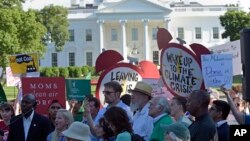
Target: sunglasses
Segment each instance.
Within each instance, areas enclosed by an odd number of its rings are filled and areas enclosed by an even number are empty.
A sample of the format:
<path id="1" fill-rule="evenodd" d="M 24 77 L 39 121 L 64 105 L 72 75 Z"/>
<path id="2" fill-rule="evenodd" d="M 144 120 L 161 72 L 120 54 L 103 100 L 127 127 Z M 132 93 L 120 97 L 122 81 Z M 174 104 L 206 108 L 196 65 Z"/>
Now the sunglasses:
<path id="1" fill-rule="evenodd" d="M 49 107 L 52 109 L 61 109 L 61 107 L 53 106 Z"/>

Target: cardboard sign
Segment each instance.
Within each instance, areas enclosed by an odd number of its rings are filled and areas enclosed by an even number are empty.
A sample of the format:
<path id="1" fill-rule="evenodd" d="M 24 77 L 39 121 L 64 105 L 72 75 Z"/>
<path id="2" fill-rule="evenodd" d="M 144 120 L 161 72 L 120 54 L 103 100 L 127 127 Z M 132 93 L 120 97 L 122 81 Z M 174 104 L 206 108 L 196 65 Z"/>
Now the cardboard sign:
<path id="1" fill-rule="evenodd" d="M 20 83 L 21 79 L 20 81 L 20 75 L 14 75 L 12 72 L 10 67 L 6 67 L 6 78 L 7 84 L 5 85 L 10 86 L 16 86 Z"/>
<path id="2" fill-rule="evenodd" d="M 200 89 L 203 82 L 201 69 L 197 61 L 195 60 L 197 60 L 191 51 L 185 48 L 181 45 L 173 43 L 171 43 L 162 51 L 161 60 L 162 64 L 161 65 L 161 70 L 163 79 L 168 89 L 171 93 L 186 97 L 189 94 L 194 90 Z"/>
<path id="3" fill-rule="evenodd" d="M 32 72 L 20 75 L 21 74 L 13 74 L 11 69 L 10 67 L 6 67 L 6 76 L 7 86 L 17 86 L 21 84 L 20 76 L 21 77 L 40 77 L 40 72 Z"/>
<path id="4" fill-rule="evenodd" d="M 46 116 L 47 116 L 48 112 L 48 107 L 53 100 L 58 100 L 61 105 L 65 108 L 65 100 L 66 102 L 65 95 L 65 81 L 63 77 L 54 78 L 52 77 L 40 77 L 38 78 L 21 78 L 23 96 L 30 93 L 34 95 L 35 96 L 37 101 L 37 105 L 36 112 L 37 112 Z"/>
<path id="5" fill-rule="evenodd" d="M 232 60 L 233 64 L 233 75 L 237 75 L 242 74 L 242 70 L 241 55 L 240 40 L 238 40 L 224 44 L 208 48 L 214 53 L 217 54 L 232 54 L 233 58 Z"/>
<path id="6" fill-rule="evenodd" d="M 161 96 L 165 97 L 170 100 L 173 96 L 167 89 L 165 85 L 164 86 L 163 81 L 160 77 L 160 79 L 153 79 L 147 78 L 143 78 L 143 80 L 142 81 L 146 83 L 147 83 L 152 86 L 153 89 L 152 92 L 153 97 L 157 97 Z"/>
<path id="7" fill-rule="evenodd" d="M 90 80 L 86 80 L 74 79 L 66 79 L 66 83 L 67 99 L 69 100 L 73 99 L 81 101 L 84 100 L 84 99 L 86 95 L 90 95 L 91 93 L 91 89 Z"/>
<path id="8" fill-rule="evenodd" d="M 26 54 L 12 55 L 8 57 L 11 69 L 13 74 L 22 74 L 30 72 L 39 72 L 39 68 L 38 57 L 36 53 L 31 53 L 33 54 Z"/>
<path id="9" fill-rule="evenodd" d="M 212 54 L 210 55 L 203 55 L 201 56 L 202 64 L 202 72 L 206 88 L 211 87 L 219 87 L 223 84 L 225 88 L 231 88 L 232 84 L 233 77 L 232 62 L 232 54 Z"/>

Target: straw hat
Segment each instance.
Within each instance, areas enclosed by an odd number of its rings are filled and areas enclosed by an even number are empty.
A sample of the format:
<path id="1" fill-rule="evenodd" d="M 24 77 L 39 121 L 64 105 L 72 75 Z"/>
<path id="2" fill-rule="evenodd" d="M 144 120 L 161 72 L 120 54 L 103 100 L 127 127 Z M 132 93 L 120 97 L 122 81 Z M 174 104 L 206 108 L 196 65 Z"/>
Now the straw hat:
<path id="1" fill-rule="evenodd" d="M 151 86 L 148 84 L 141 81 L 139 81 L 138 83 L 137 81 L 136 87 L 135 85 L 134 89 L 128 91 L 131 92 L 135 91 L 140 92 L 151 97 L 152 97 L 152 90 L 153 90 Z"/>
<path id="2" fill-rule="evenodd" d="M 88 141 L 92 140 L 90 138 L 90 130 L 88 125 L 84 124 L 81 122 L 75 121 L 77 122 L 73 122 L 68 129 L 62 132 L 62 134 L 66 137 L 82 141 Z"/>

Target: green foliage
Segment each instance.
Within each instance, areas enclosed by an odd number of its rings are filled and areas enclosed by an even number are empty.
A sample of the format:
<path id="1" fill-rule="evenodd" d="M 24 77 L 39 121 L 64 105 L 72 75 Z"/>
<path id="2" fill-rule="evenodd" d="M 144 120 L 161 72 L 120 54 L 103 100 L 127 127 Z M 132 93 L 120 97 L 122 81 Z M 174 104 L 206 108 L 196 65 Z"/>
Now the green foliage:
<path id="1" fill-rule="evenodd" d="M 21 3 L 22 3 L 26 0 L 0 0 L 0 9 L 3 8 L 7 8 L 16 7 L 21 8 Z"/>
<path id="2" fill-rule="evenodd" d="M 89 70 L 88 68 L 90 68 L 88 66 L 84 66 L 81 68 L 83 76 L 86 76 L 88 74 Z"/>
<path id="3" fill-rule="evenodd" d="M 222 35 L 222 38 L 225 38 L 230 37 L 230 41 L 232 41 L 240 39 L 240 30 L 242 30 L 242 29 L 250 26 L 250 14 L 242 11 L 237 11 L 231 10 L 233 11 L 227 11 L 224 16 L 220 16 L 220 20 L 221 24 L 225 29 L 225 31 Z"/>
<path id="4" fill-rule="evenodd" d="M 68 67 L 69 75 L 69 77 L 75 77 L 75 67 Z"/>
<path id="5" fill-rule="evenodd" d="M 46 45 L 46 41 L 50 41 L 50 40 L 55 43 L 56 51 L 62 51 L 64 47 L 66 41 L 69 40 L 69 36 L 68 27 L 69 24 L 67 18 L 68 12 L 66 8 L 59 6 L 54 6 L 50 5 L 43 8 L 41 11 L 37 12 L 37 17 L 40 22 L 47 28 L 47 34 L 43 40 Z"/>
<path id="6" fill-rule="evenodd" d="M 60 72 L 59 76 L 61 77 L 68 78 L 69 76 L 69 72 L 67 68 L 59 68 L 59 72 Z"/>
<path id="7" fill-rule="evenodd" d="M 89 72 L 90 72 L 92 73 L 90 74 L 97 75 L 96 72 L 95 67 L 90 67 L 89 65 Z"/>
<path id="8" fill-rule="evenodd" d="M 86 66 L 80 67 L 72 66 L 70 67 L 50 67 L 40 68 L 40 72 L 41 76 L 48 77 L 60 77 L 69 78 L 67 77 L 72 78 L 82 78 L 83 76 L 83 71 L 85 74 L 84 76 L 86 76 L 90 71 L 92 75 L 93 72 L 95 72 L 95 67 Z M 97 76 L 98 76 L 98 74 L 94 74 Z"/>
<path id="9" fill-rule="evenodd" d="M 4 68 L 8 65 L 8 59 L 7 59 L 9 55 L 17 54 L 34 53 L 38 53 L 40 57 L 44 55 L 46 51 L 46 42 L 50 39 L 55 42 L 56 50 L 58 51 L 62 50 L 65 43 L 69 39 L 68 26 L 69 24 L 67 18 L 67 9 L 59 6 L 50 6 L 46 7 L 40 11 L 34 10 L 23 11 L 22 7 L 22 3 L 26 0 L 0 0 L 0 48 L 1 46 L 0 53 L 0 66 Z M 3 74 L 0 78 L 2 79 Z"/>
<path id="10" fill-rule="evenodd" d="M 52 77 L 59 77 L 59 72 L 60 74 L 59 69 L 58 67 L 52 67 Z"/>
<path id="11" fill-rule="evenodd" d="M 80 67 L 75 67 L 74 74 L 75 72 L 74 76 L 78 78 L 81 77 L 82 77 L 82 72 Z"/>
<path id="12" fill-rule="evenodd" d="M 48 67 L 47 67 L 45 68 L 44 69 L 44 76 L 48 77 L 52 77 L 53 75 L 53 73 L 52 68 Z"/>
<path id="13" fill-rule="evenodd" d="M 44 54 L 46 50 L 45 46 L 41 43 L 41 39 L 44 35 L 46 32 L 46 28 L 40 23 L 36 21 L 35 13 L 33 12 L 25 12 L 22 10 L 18 8 L 2 8 L 0 11 L 0 48 L 1 46 L 0 54 L 1 58 L 0 59 L 0 64 L 4 69 L 7 65 L 7 56 L 10 55 L 14 54 L 27 53 L 36 52 L 40 54 Z"/>

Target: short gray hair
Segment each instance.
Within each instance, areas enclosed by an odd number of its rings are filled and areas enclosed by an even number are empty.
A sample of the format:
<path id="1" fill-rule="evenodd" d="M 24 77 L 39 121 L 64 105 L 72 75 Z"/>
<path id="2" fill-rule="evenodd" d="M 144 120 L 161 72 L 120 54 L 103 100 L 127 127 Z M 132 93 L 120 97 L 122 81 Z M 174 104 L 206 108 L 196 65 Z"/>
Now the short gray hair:
<path id="1" fill-rule="evenodd" d="M 157 107 L 162 106 L 163 108 L 164 113 L 170 114 L 170 105 L 168 101 L 165 97 L 159 96 L 161 97 L 157 97 L 153 98 L 157 101 Z"/>

